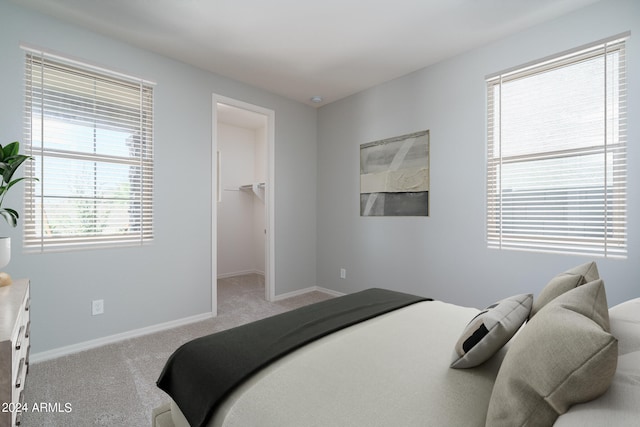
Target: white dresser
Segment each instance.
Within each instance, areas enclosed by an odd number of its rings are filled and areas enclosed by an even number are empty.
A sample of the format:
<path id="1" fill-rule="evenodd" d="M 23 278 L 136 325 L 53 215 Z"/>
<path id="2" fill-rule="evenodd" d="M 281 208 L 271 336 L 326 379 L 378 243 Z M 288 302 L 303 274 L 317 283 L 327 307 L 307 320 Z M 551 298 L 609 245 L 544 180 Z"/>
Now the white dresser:
<path id="1" fill-rule="evenodd" d="M 25 379 L 27 374 L 29 362 L 30 309 L 29 305 L 30 299 L 29 280 L 21 279 L 8 286 L 0 287 L 0 427 L 20 426 L 22 417 L 20 412 L 21 404 L 24 400 Z"/>

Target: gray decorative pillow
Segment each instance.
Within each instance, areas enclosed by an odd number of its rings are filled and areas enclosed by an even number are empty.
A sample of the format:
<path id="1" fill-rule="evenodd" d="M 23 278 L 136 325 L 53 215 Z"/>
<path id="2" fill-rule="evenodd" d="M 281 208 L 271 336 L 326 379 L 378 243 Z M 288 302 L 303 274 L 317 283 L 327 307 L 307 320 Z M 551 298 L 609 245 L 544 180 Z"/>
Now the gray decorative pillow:
<path id="1" fill-rule="evenodd" d="M 498 373 L 489 404 L 486 426 L 497 427 L 552 425 L 559 415 L 565 413 L 571 405 L 592 400 L 605 392 L 610 385 L 616 369 L 618 356 L 617 340 L 609 331 L 608 309 L 603 280 L 597 280 L 578 287 L 559 296 L 547 304 L 527 324 L 512 342 Z"/>
<path id="2" fill-rule="evenodd" d="M 570 290 L 589 282 L 599 279 L 596 262 L 590 262 L 578 266 L 557 275 L 544 287 L 539 295 L 534 301 L 531 312 L 530 319 L 545 305 L 555 298 Z"/>
<path id="3" fill-rule="evenodd" d="M 531 310 L 533 298 L 532 294 L 523 294 L 504 299 L 488 307 L 471 320 L 464 330 L 455 347 L 451 365 L 452 368 L 470 368 L 481 364 L 490 358 L 512 338 L 527 318 Z"/>

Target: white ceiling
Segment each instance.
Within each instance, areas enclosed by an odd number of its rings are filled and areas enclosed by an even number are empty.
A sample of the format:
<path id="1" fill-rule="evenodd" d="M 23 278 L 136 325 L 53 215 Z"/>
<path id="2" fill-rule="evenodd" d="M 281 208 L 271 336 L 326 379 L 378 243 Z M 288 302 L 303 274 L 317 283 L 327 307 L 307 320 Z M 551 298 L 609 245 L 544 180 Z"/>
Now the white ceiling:
<path id="1" fill-rule="evenodd" d="M 13 0 L 14 2 L 126 42 L 310 105 L 322 105 L 419 69 L 517 31 L 554 18 L 597 1 L 592 0 L 269 0 Z M 309 98 L 322 95 L 323 103 L 313 104 Z"/>

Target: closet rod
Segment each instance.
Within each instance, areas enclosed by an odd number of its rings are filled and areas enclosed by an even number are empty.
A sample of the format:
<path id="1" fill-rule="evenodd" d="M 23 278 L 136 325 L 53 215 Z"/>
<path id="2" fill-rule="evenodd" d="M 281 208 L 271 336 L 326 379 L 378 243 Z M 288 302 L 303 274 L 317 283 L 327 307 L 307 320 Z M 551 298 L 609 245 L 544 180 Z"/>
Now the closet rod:
<path id="1" fill-rule="evenodd" d="M 253 189 L 253 185 L 251 184 L 247 184 L 249 185 L 243 185 L 238 188 L 241 190 L 249 190 Z M 261 189 L 265 187 L 265 183 L 259 183 L 257 184 L 258 188 L 262 188 Z"/>

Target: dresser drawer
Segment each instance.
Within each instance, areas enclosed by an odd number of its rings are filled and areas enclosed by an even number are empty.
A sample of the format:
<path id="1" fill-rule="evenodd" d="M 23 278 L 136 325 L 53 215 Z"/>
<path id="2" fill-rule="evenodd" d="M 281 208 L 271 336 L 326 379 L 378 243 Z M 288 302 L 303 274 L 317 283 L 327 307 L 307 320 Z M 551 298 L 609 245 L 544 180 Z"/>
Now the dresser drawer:
<path id="1" fill-rule="evenodd" d="M 30 344 L 30 292 L 28 280 L 19 280 L 8 286 L 0 288 L 0 402 L 8 408 L 19 408 L 19 403 L 24 397 L 24 391 L 29 362 Z M 21 424 L 21 415 L 18 411 L 0 411 L 0 427 L 13 427 Z"/>

